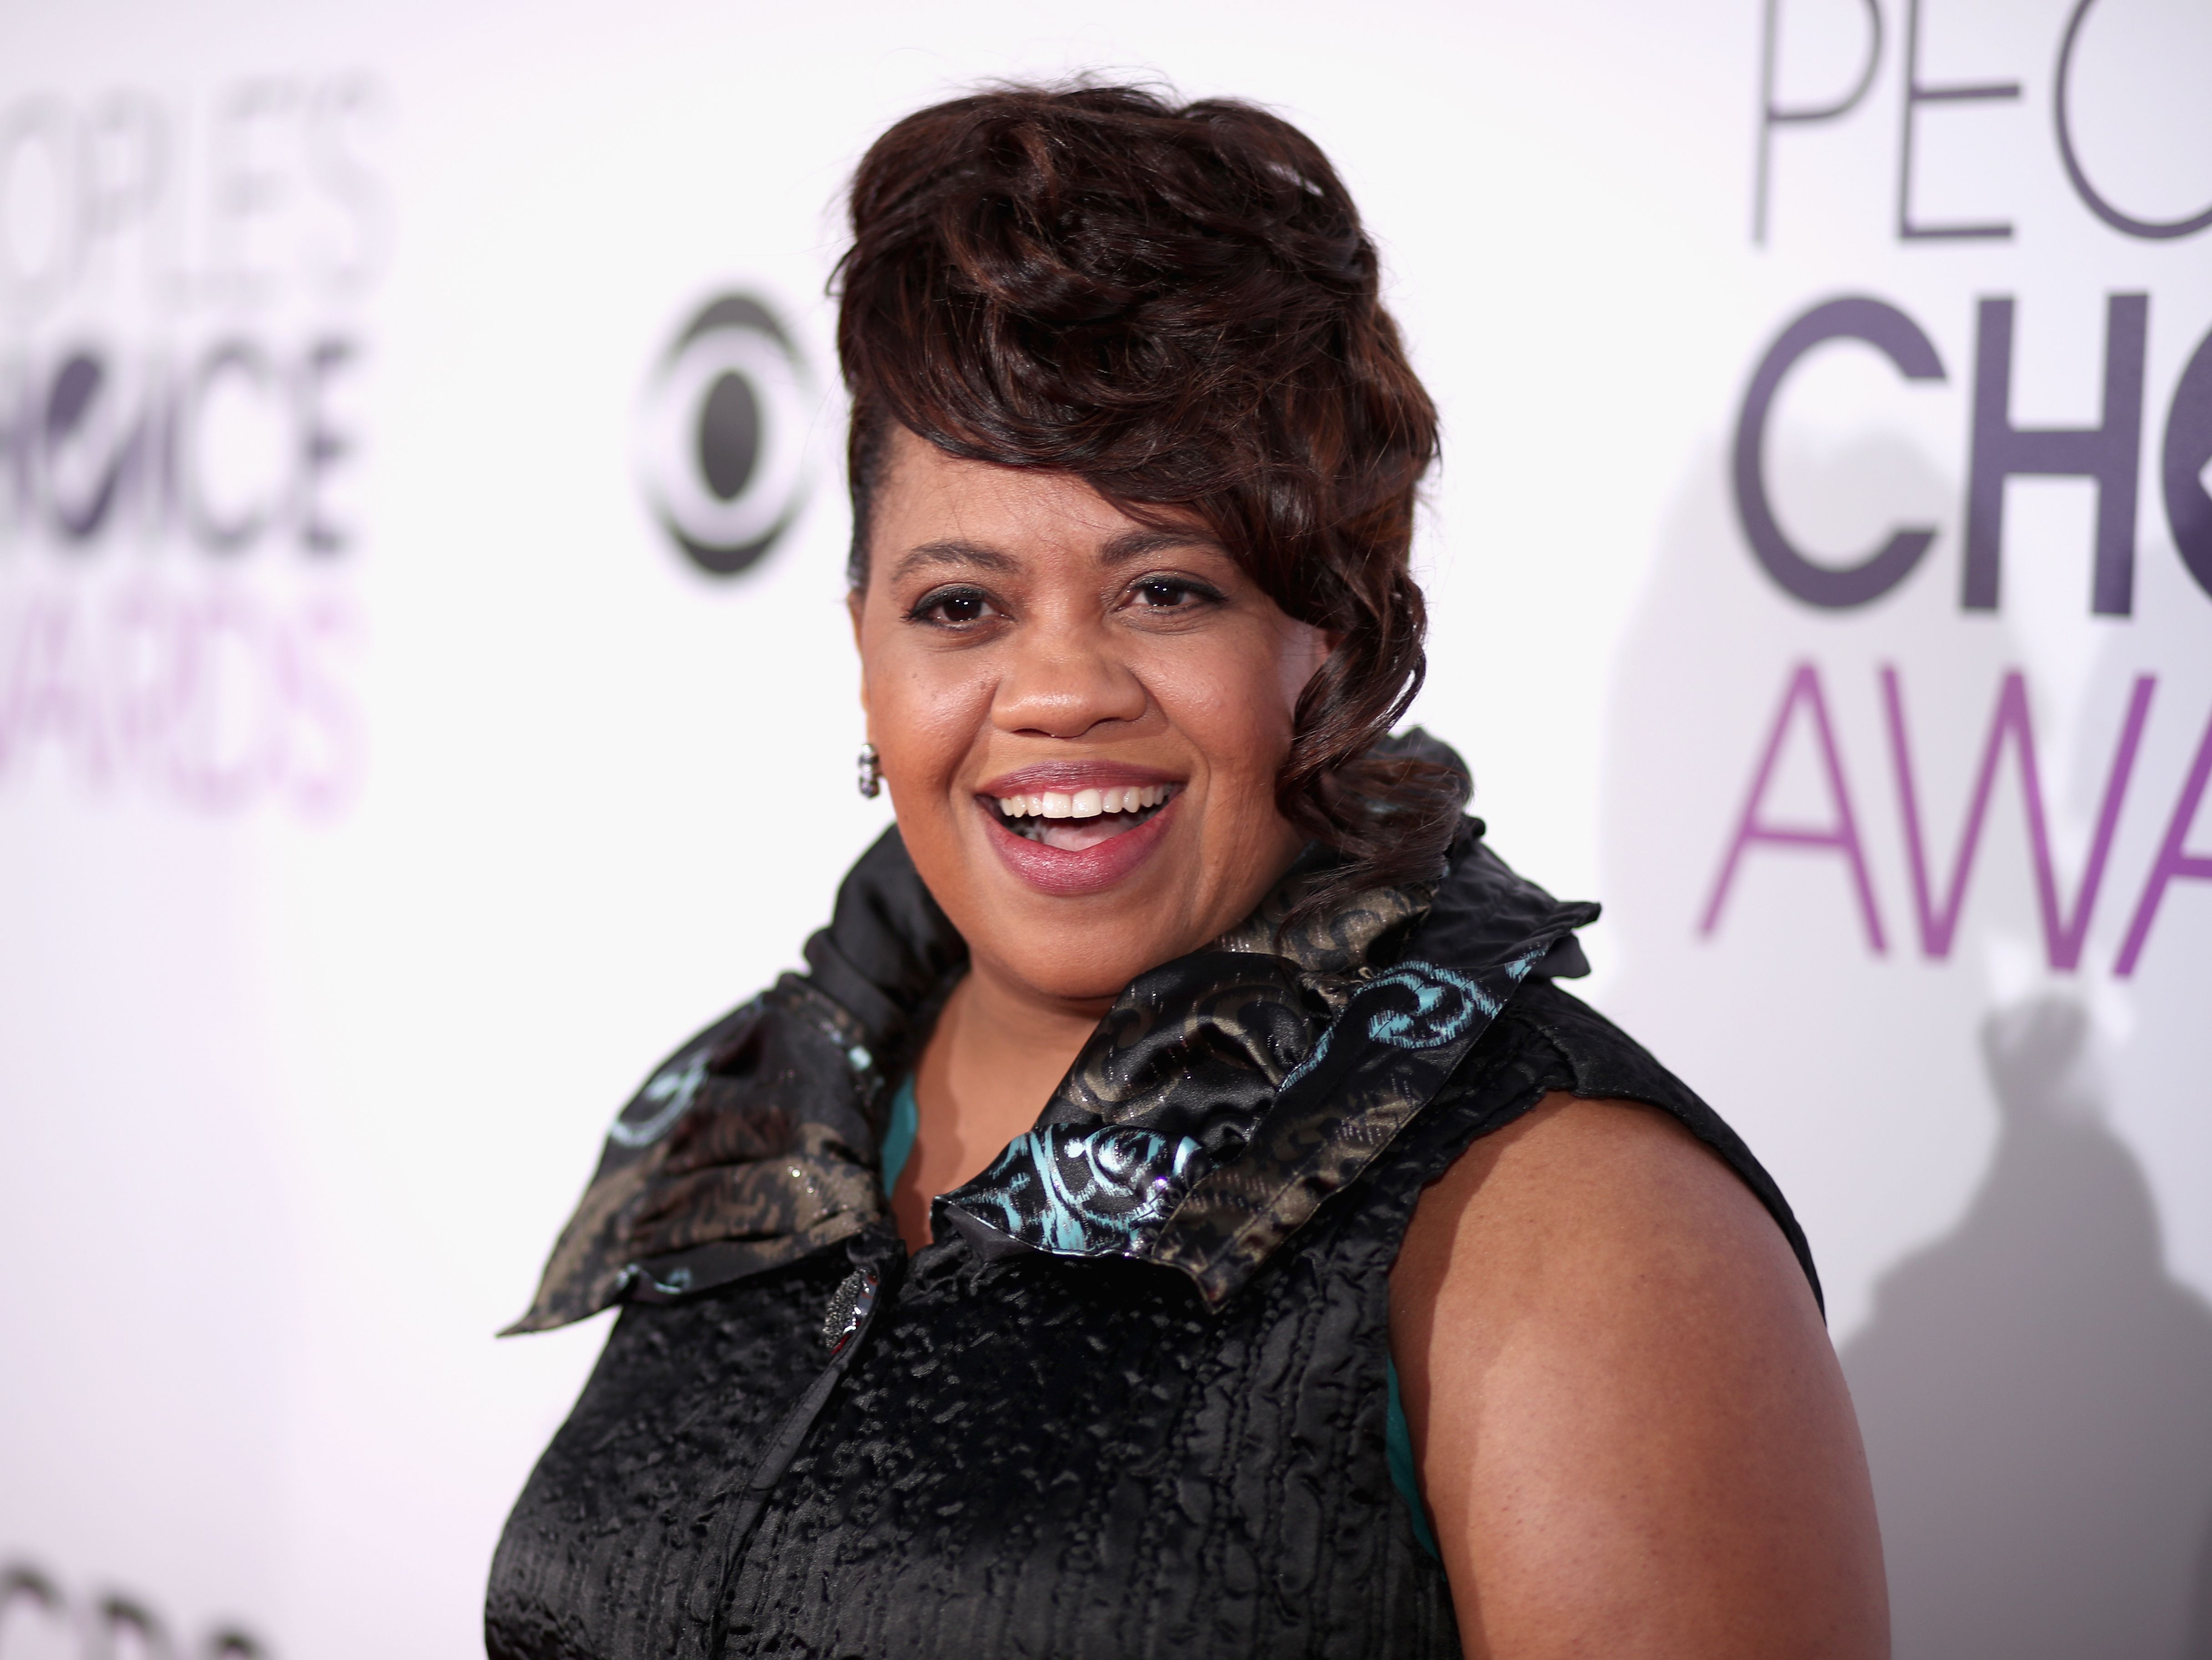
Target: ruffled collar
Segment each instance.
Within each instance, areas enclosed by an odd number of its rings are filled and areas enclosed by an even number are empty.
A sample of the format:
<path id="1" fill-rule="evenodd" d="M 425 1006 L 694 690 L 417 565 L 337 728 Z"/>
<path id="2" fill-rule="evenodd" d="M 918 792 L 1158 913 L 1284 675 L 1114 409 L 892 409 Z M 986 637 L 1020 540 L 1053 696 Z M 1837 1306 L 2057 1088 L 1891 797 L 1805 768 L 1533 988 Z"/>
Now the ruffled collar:
<path id="1" fill-rule="evenodd" d="M 980 1177 L 935 1201 L 935 1233 L 957 1229 L 981 1252 L 1133 1258 L 1180 1269 L 1212 1306 L 1232 1295 L 1330 1197 L 1348 1185 L 1430 1100 L 1526 978 L 1587 972 L 1571 934 L 1597 916 L 1595 905 L 1559 902 L 1508 869 L 1468 820 L 1437 882 L 1365 893 L 1301 925 L 1283 925 L 1324 857 L 1303 859 L 1253 917 L 1208 947 L 1143 974 L 1118 997 L 1039 1117 Z M 830 925 L 807 943 L 808 974 L 789 976 L 677 1051 L 616 1118 L 594 1178 L 556 1245 L 532 1306 L 510 1331 L 550 1329 L 623 1300 L 665 1300 L 772 1269 L 885 1221 L 889 1210 L 878 1172 L 890 1096 L 966 965 L 965 947 L 921 883 L 894 827 L 863 857 L 842 886 Z"/>

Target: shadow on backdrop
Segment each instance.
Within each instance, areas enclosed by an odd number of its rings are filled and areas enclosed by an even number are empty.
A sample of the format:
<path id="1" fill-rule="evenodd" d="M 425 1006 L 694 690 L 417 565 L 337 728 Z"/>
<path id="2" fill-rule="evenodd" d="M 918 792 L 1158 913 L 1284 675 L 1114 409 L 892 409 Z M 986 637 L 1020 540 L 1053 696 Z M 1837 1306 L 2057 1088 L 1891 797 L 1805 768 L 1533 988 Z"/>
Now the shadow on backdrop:
<path id="1" fill-rule="evenodd" d="M 2195 1584 L 2189 1628 L 2181 1650 L 2183 1660 L 2212 1660 L 2212 1521 L 2208 1521 L 2195 1569 Z"/>
<path id="2" fill-rule="evenodd" d="M 1954 1233 L 1901 1263 L 1879 1282 L 1871 1321 L 1842 1352 L 1871 1461 L 1887 1552 L 1898 1660 L 2080 1660 L 2089 1656 L 2212 1660 L 2212 1309 L 2166 1275 L 2153 1200 L 2135 1157 L 2105 1126 L 2085 1011 L 2069 999 L 2047 996 L 1992 1014 L 1983 1025 L 1983 1052 L 2002 1122 L 1990 1172 Z"/>
<path id="3" fill-rule="evenodd" d="M 1974 948 L 1939 960 L 1915 930 L 1877 673 L 1893 663 L 1911 698 L 1938 860 L 1957 847 L 1975 754 L 2003 674 L 2037 661 L 2015 615 L 1961 615 L 1954 518 L 1966 482 L 1905 433 L 1878 432 L 1836 445 L 1780 423 L 1771 438 L 1770 482 L 1790 531 L 1810 548 L 1871 548 L 1889 521 L 1946 527 L 1912 577 L 1868 607 L 1817 612 L 1784 599 L 1758 570 L 1729 501 L 1728 457 L 1716 447 L 1692 459 L 1611 669 L 1604 770 L 1602 952 L 1619 953 L 1601 1002 L 1727 1112 L 1792 1195 L 1855 1336 L 1843 1352 L 1868 1444 L 1891 1582 L 1897 1660 L 2212 1660 L 2212 1307 L 2168 1277 L 2155 1199 L 2135 1154 L 2106 1126 L 2119 1112 L 2174 1120 L 2203 1110 L 2202 1050 L 2203 991 L 2180 957 L 2130 983 L 2139 1028 L 2122 1054 L 2106 1051 L 2076 1001 L 2055 996 L 1990 1012 L 1978 942 L 2037 937 L 2031 869 L 2015 794 L 1997 810 L 1970 911 Z M 1888 941 L 1873 946 L 1836 848 L 1766 847 L 1744 866 L 1718 928 L 1699 926 L 1785 676 L 1802 661 L 1820 669 Z M 2131 679 L 2146 663 L 2165 664 L 2151 740 L 2173 748 L 2161 779 L 2185 766 L 2204 710 L 2200 614 L 2152 598 L 2094 677 L 2075 754 L 2045 726 L 2047 786 L 2093 813 Z M 1771 817 L 1820 826 L 1833 809 L 1818 790 L 1795 803 L 1778 796 Z M 1899 1261 L 1889 1243 L 1905 1227 L 1937 1241 Z"/>

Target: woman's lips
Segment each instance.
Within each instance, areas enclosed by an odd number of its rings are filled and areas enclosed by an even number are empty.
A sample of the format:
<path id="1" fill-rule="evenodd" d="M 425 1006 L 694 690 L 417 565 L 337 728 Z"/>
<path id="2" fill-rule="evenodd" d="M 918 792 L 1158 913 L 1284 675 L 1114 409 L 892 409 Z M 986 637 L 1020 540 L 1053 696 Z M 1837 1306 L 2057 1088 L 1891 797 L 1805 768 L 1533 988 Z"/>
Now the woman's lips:
<path id="1" fill-rule="evenodd" d="M 1061 848 L 1024 837 L 1008 828 L 995 801 L 978 799 L 978 809 L 987 819 L 987 834 L 997 852 L 1014 875 L 1036 890 L 1054 897 L 1077 897 L 1102 892 L 1126 878 L 1155 851 L 1165 833 L 1164 828 L 1182 797 L 1179 791 L 1136 827 L 1114 833 L 1083 848 Z"/>

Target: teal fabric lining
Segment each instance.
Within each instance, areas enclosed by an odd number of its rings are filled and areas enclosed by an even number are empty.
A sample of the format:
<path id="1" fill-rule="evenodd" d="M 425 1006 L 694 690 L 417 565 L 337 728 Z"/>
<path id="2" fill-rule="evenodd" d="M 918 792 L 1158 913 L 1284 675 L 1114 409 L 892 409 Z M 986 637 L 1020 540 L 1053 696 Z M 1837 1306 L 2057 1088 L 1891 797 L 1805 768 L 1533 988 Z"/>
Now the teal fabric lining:
<path id="1" fill-rule="evenodd" d="M 1392 1481 L 1407 1506 L 1416 1541 L 1432 1558 L 1441 1558 L 1420 1492 L 1409 1425 L 1403 1409 L 1398 1374 L 1394 1362 L 1387 1362 L 1388 1412 L 1386 1425 L 1386 1460 Z"/>
<path id="2" fill-rule="evenodd" d="M 1420 1493 L 1408 1421 L 1405 1415 L 1395 1363 L 1386 1363 L 1388 1393 L 1386 1430 L 1386 1460 L 1391 1480 L 1407 1506 L 1417 1542 L 1433 1558 L 1441 1558 Z M 918 1110 L 911 1074 L 902 1081 L 892 1099 L 882 1148 L 882 1184 L 887 1195 L 894 1186 L 912 1152 L 918 1130 Z"/>
<path id="3" fill-rule="evenodd" d="M 887 1196 L 895 1185 L 912 1151 L 918 1130 L 918 1109 L 915 1094 L 913 1075 L 909 1074 L 902 1082 L 893 1098 L 882 1148 L 882 1186 Z"/>

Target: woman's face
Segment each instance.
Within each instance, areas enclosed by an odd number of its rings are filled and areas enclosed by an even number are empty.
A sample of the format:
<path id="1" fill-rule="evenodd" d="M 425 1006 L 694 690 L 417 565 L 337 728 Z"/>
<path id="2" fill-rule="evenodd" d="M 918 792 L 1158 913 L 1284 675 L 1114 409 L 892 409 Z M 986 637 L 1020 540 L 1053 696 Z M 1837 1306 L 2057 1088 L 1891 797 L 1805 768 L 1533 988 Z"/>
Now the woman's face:
<path id="1" fill-rule="evenodd" d="M 1079 478 L 956 459 L 899 429 L 873 506 L 869 583 L 852 601 L 866 714 L 906 845 L 923 879 L 968 942 L 977 970 L 1038 996 L 1079 1003 L 1109 1000 L 1139 973 L 1203 944 L 1247 915 L 1293 858 L 1303 839 L 1275 809 L 1273 783 L 1291 745 L 1295 700 L 1328 649 L 1320 631 L 1289 619 L 1201 530 L 1164 531 L 1127 517 Z"/>

